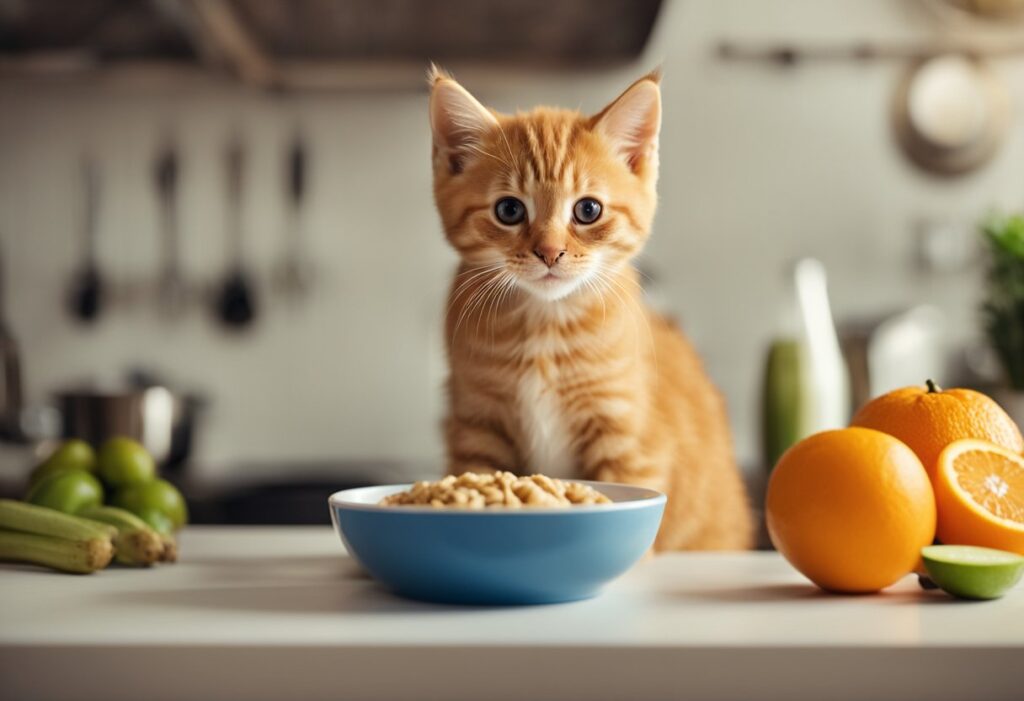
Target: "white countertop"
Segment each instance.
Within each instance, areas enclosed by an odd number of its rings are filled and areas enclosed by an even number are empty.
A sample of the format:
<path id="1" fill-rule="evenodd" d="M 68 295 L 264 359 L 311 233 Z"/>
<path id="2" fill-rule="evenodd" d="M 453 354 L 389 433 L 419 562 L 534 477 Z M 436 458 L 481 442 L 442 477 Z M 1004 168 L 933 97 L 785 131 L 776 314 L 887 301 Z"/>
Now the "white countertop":
<path id="1" fill-rule="evenodd" d="M 821 594 L 774 553 L 698 553 L 665 555 L 644 561 L 593 601 L 520 608 L 470 608 L 424 604 L 394 597 L 360 572 L 329 528 L 190 528 L 181 535 L 182 562 L 152 570 L 112 569 L 85 577 L 55 574 L 27 567 L 0 564 L 0 695 L 4 698 L 204 699 L 353 698 L 665 698 L 865 698 L 980 699 L 1019 698 L 1024 680 L 1024 585 L 994 602 L 957 602 L 938 592 L 922 592 L 911 576 L 881 595 L 845 597 Z"/>

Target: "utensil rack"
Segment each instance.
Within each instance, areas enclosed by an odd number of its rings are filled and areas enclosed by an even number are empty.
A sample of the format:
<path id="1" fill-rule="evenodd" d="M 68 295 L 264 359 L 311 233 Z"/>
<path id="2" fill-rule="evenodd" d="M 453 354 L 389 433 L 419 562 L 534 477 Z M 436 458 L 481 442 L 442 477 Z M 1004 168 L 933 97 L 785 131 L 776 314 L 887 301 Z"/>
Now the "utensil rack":
<path id="1" fill-rule="evenodd" d="M 865 63 L 885 61 L 907 61 L 922 60 L 944 54 L 956 54 L 982 58 L 1024 57 L 1024 40 L 989 43 L 954 41 L 941 41 L 920 43 L 860 41 L 843 44 L 806 44 L 794 42 L 763 43 L 723 40 L 716 45 L 715 54 L 722 61 L 766 63 L 783 68 L 794 68 L 803 63 L 818 62 L 846 62 Z"/>

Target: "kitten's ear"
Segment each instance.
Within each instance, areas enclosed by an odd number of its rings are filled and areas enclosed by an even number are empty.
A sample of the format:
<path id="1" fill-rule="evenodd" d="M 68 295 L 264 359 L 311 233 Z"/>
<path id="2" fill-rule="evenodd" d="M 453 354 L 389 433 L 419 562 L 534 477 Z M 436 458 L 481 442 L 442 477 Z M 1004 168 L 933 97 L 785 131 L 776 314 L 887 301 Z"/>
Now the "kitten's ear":
<path id="1" fill-rule="evenodd" d="M 660 75 L 655 71 L 638 80 L 603 110 L 592 118 L 592 128 L 606 136 L 634 173 L 638 172 L 643 164 L 651 162 L 656 157 L 661 118 Z"/>
<path id="2" fill-rule="evenodd" d="M 430 120 L 435 150 L 445 155 L 452 171 L 458 173 L 461 169 L 462 159 L 473 145 L 479 142 L 482 135 L 497 124 L 497 118 L 447 73 L 432 64 L 428 77 L 431 86 L 430 109 Z"/>

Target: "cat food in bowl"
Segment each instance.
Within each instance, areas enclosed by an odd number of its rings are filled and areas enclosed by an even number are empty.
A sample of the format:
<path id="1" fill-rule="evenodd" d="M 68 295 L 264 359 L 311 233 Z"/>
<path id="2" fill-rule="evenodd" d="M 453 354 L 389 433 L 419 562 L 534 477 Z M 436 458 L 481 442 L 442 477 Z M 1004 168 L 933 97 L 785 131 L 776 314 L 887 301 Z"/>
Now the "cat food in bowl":
<path id="1" fill-rule="evenodd" d="M 468 472 L 458 476 L 450 475 L 436 482 L 417 482 L 409 490 L 389 495 L 380 500 L 382 505 L 426 505 L 441 508 L 517 508 L 566 507 L 576 505 L 612 503 L 610 499 L 596 489 L 579 482 L 569 482 L 541 475 L 519 476 L 512 473 L 499 471 L 490 475 Z"/>
<path id="2" fill-rule="evenodd" d="M 646 488 L 599 482 L 563 482 L 545 478 L 545 487 L 593 502 L 530 505 L 511 488 L 520 503 L 498 504 L 495 493 L 486 490 L 509 478 L 498 477 L 471 485 L 481 496 L 460 498 L 453 495 L 471 487 L 465 476 L 429 483 L 392 485 L 343 490 L 328 498 L 332 520 L 348 551 L 371 575 L 398 594 L 415 599 L 456 604 L 501 605 L 555 603 L 589 598 L 599 593 L 603 586 L 629 569 L 652 546 L 660 524 L 666 498 L 662 493 Z M 529 480 L 538 487 L 536 478 L 510 478 L 526 497 L 534 490 L 517 480 Z M 408 503 L 417 492 L 421 503 Z"/>

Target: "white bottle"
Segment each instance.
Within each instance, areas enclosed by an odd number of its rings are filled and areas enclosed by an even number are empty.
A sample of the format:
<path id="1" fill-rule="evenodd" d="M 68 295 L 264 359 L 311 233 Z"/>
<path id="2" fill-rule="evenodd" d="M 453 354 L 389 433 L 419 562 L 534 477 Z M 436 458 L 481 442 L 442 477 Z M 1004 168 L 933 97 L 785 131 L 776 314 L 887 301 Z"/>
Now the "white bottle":
<path id="1" fill-rule="evenodd" d="M 806 257 L 796 263 L 793 271 L 798 314 L 799 338 L 804 348 L 806 361 L 801 368 L 809 406 L 805 418 L 805 429 L 808 434 L 824 430 L 845 427 L 850 419 L 850 387 L 848 371 L 842 355 L 829 303 L 826 273 L 822 262 Z"/>

